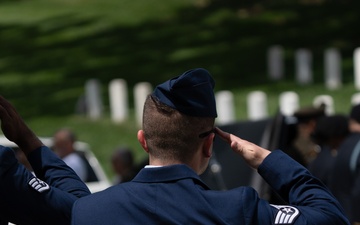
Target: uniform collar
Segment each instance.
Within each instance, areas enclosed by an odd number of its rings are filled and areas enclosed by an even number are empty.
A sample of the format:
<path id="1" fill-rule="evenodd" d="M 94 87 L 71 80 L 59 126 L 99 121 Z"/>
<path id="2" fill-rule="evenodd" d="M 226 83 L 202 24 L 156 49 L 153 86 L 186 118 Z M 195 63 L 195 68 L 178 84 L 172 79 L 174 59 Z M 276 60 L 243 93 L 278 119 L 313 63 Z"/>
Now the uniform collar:
<path id="1" fill-rule="evenodd" d="M 137 175 L 133 180 L 134 182 L 147 183 L 155 183 L 170 182 L 179 180 L 184 179 L 192 179 L 197 183 L 204 187 L 205 189 L 209 189 L 207 186 L 200 178 L 191 168 L 184 164 L 175 164 L 177 165 L 163 166 L 161 167 L 143 168 Z"/>

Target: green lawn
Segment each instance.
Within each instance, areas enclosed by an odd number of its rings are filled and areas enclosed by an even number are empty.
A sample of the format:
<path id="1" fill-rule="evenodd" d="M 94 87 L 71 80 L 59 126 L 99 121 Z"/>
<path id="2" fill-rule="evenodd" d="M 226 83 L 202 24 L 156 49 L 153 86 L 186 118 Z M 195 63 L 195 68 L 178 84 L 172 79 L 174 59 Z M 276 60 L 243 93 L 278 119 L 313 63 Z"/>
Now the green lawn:
<path id="1" fill-rule="evenodd" d="M 158 0 L 135 1 L 129 0 L 50 0 L 16 0 L 1 3 L 0 12 L 0 22 L 6 24 L 32 24 L 41 25 L 37 23 L 45 22 L 52 18 L 62 17 L 66 20 L 67 15 L 82 18 L 99 18 L 105 27 L 107 22 L 109 25 L 118 24 L 133 25 L 141 23 L 148 20 L 168 19 L 174 16 L 178 9 L 185 6 L 193 5 L 197 1 L 189 0 L 175 0 L 163 1 L 160 5 Z"/>

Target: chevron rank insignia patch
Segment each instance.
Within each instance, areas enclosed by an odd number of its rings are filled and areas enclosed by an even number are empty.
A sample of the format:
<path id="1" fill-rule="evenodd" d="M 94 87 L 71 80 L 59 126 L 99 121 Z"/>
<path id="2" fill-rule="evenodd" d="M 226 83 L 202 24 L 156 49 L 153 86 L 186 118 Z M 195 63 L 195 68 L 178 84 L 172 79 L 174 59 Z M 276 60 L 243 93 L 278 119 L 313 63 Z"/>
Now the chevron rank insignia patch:
<path id="1" fill-rule="evenodd" d="M 270 205 L 276 208 L 278 209 L 277 215 L 276 213 L 274 224 L 276 225 L 280 225 L 293 224 L 298 216 L 300 215 L 300 213 L 298 209 L 294 207 L 285 205 Z"/>
<path id="2" fill-rule="evenodd" d="M 50 189 L 49 185 L 43 181 L 35 177 L 33 177 L 29 182 L 28 184 L 35 190 L 39 192 L 40 193 L 41 193 Z"/>

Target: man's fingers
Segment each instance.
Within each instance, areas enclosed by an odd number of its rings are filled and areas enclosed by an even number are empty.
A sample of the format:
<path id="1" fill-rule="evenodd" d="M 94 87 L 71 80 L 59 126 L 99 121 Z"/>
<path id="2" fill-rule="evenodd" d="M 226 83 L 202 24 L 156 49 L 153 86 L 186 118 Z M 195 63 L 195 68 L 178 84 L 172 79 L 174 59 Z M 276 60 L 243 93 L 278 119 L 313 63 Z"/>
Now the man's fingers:
<path id="1" fill-rule="evenodd" d="M 3 96 L 0 96 L 0 105 L 6 108 L 8 108 L 10 104 Z"/>
<path id="2" fill-rule="evenodd" d="M 231 145 L 229 146 L 233 149 L 232 150 L 241 155 L 244 159 L 252 168 L 257 169 L 259 165 L 260 165 L 270 152 L 270 151 L 262 148 L 257 145 L 242 139 L 232 134 L 225 132 L 218 128 L 215 129 L 216 133 L 223 139 Z"/>
<path id="3" fill-rule="evenodd" d="M 7 110 L 1 105 L 0 106 L 0 119 L 3 120 L 8 120 L 10 116 L 9 115 Z"/>
<path id="4" fill-rule="evenodd" d="M 222 139 L 226 141 L 230 144 L 233 142 L 238 142 L 242 141 L 242 139 L 238 137 L 237 136 L 221 130 L 220 128 L 216 127 L 215 130 L 216 134 L 218 134 Z"/>
<path id="5" fill-rule="evenodd" d="M 227 132 L 222 131 L 220 128 L 216 127 L 216 133 L 224 140 L 229 143 L 231 148 L 234 150 L 241 152 L 243 151 L 244 147 L 247 143 L 247 142 L 238 137 Z"/>
<path id="6" fill-rule="evenodd" d="M 6 119 L 11 117 L 10 114 L 9 109 L 12 108 L 11 104 L 1 96 L 0 97 L 0 113 L 1 119 Z"/>
<path id="7" fill-rule="evenodd" d="M 8 115 L 11 117 L 16 116 L 17 114 L 17 112 L 14 106 L 8 101 L 4 98 L 5 97 L 0 96 L 0 106 L 1 106 L 6 110 Z"/>
<path id="8" fill-rule="evenodd" d="M 215 130 L 216 134 L 217 134 L 224 140 L 229 143 L 231 143 L 230 133 L 225 132 L 220 129 L 221 128 L 216 127 Z"/>

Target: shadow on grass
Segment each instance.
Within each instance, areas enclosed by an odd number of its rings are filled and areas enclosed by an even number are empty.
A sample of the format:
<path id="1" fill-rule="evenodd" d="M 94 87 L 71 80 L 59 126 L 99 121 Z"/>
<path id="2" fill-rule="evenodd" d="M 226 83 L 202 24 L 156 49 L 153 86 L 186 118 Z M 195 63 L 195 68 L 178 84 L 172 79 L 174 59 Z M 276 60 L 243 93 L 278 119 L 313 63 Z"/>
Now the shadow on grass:
<path id="1" fill-rule="evenodd" d="M 149 81 L 154 85 L 194 67 L 203 67 L 209 69 L 217 82 L 217 89 L 229 89 L 246 87 L 269 83 L 266 70 L 266 52 L 269 45 L 280 44 L 286 48 L 286 80 L 293 80 L 294 62 L 293 52 L 300 47 L 310 48 L 314 55 L 315 82 L 323 82 L 323 51 L 329 47 L 336 47 L 340 49 L 343 59 L 348 62 L 343 66 L 344 82 L 353 82 L 352 56 L 354 49 L 360 45 L 360 35 L 356 29 L 360 20 L 358 10 L 359 3 L 349 1 L 344 3 L 330 2 L 322 5 L 291 3 L 280 1 L 276 3 L 236 3 L 239 1 L 213 1 L 206 6 L 180 9 L 176 18 L 162 21 L 149 21 L 137 26 L 126 26 L 114 25 L 105 30 L 99 29 L 90 31 L 102 18 L 80 18 L 74 15 L 50 18 L 35 25 L 0 25 L 0 78 L 5 82 L 0 82 L 1 94 L 12 100 L 25 117 L 41 115 L 66 115 L 74 112 L 74 106 L 78 97 L 82 94 L 85 81 L 91 78 L 97 78 L 105 85 L 113 78 L 124 78 L 131 89 L 136 82 Z M 107 98 L 107 87 L 103 86 L 104 98 Z"/>

